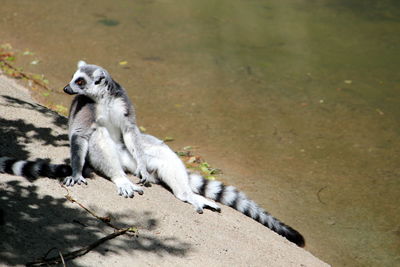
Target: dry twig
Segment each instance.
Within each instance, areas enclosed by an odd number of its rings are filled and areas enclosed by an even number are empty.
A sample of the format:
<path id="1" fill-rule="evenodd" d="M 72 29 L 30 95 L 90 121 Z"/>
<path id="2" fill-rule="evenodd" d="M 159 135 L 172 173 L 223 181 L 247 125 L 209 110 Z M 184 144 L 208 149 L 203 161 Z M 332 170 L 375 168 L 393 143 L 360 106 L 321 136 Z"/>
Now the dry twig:
<path id="1" fill-rule="evenodd" d="M 65 262 L 72 259 L 82 256 L 86 254 L 97 247 L 101 244 L 109 240 L 126 233 L 131 231 L 135 232 L 136 230 L 134 228 L 128 227 L 130 228 L 125 228 L 118 230 L 113 233 L 106 236 L 87 246 L 83 247 L 82 248 L 63 255 L 62 255 L 60 251 L 58 256 L 47 258 L 46 257 L 49 252 L 45 254 L 47 255 L 46 256 L 38 260 L 26 263 L 26 266 L 40 266 L 54 264 L 58 264 L 63 263 L 65 267 Z"/>
<path id="2" fill-rule="evenodd" d="M 114 233 L 108 235 L 100 239 L 89 245 L 82 248 L 63 255 L 59 249 L 55 248 L 50 249 L 43 257 L 34 261 L 26 263 L 26 266 L 40 266 L 54 264 L 58 264 L 62 263 L 66 267 L 65 262 L 84 255 L 98 246 L 103 243 L 118 236 L 125 234 L 129 234 L 131 236 L 137 236 L 137 228 L 133 227 L 123 228 L 119 228 L 111 223 L 111 217 L 103 217 L 99 216 L 92 211 L 87 208 L 72 197 L 69 193 L 69 191 L 66 187 L 62 186 L 67 192 L 66 199 L 73 203 L 77 204 L 83 209 L 94 217 L 100 220 L 112 228 L 115 229 Z M 50 251 L 57 249 L 59 255 L 54 257 L 48 258 L 47 257 Z"/>
<path id="3" fill-rule="evenodd" d="M 103 217 L 99 216 L 89 209 L 84 206 L 84 205 L 80 203 L 71 196 L 68 189 L 63 185 L 61 186 L 67 191 L 67 195 L 65 195 L 65 198 L 70 201 L 70 202 L 75 203 L 78 205 L 87 212 L 97 219 L 102 221 L 102 222 L 106 224 L 110 227 L 116 230 L 120 230 L 122 229 L 116 226 L 111 223 L 111 218 L 107 216 L 108 217 Z M 137 235 L 137 231 L 136 227 L 131 229 L 135 229 L 135 231 L 133 231 L 127 232 L 136 236 Z"/>

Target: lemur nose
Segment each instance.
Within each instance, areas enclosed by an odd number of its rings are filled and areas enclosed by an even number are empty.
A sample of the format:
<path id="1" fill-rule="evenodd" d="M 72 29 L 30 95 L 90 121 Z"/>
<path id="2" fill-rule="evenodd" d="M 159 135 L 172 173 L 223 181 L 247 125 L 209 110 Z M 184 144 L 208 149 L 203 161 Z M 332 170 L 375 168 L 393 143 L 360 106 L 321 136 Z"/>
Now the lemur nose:
<path id="1" fill-rule="evenodd" d="M 69 84 L 65 86 L 63 90 L 64 92 L 71 95 L 75 93 L 73 91 Z"/>

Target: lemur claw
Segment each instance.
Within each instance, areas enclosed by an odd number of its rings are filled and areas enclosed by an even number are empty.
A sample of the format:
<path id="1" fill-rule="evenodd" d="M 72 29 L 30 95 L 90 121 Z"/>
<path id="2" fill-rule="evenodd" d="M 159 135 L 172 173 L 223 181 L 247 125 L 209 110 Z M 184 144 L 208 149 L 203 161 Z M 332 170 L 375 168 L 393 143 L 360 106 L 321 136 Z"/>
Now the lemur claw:
<path id="1" fill-rule="evenodd" d="M 63 184 L 67 186 L 74 186 L 72 185 L 76 184 L 80 185 L 82 183 L 87 185 L 87 181 L 83 176 L 79 175 L 75 176 L 69 176 L 64 179 Z"/>

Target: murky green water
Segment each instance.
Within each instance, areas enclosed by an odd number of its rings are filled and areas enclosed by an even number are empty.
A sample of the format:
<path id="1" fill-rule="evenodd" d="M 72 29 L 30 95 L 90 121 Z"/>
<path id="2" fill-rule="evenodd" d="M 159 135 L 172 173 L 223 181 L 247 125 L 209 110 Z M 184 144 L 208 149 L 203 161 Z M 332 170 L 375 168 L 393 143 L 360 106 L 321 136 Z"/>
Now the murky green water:
<path id="1" fill-rule="evenodd" d="M 187 145 L 199 146 L 198 152 L 213 165 L 224 170 L 224 181 L 237 185 L 268 210 L 303 233 L 307 241 L 307 249 L 322 259 L 336 266 L 400 266 L 400 122 L 400 1 L 351 0 L 243 1 L 236 0 L 214 1 L 162 0 L 112 1 L 75 1 L 73 6 L 67 1 L 2 0 L 0 8 L 0 43 L 9 42 L 21 50 L 29 49 L 37 53 L 32 58 L 19 59 L 25 68 L 33 72 L 46 74 L 54 88 L 61 88 L 70 78 L 79 58 L 106 67 L 114 77 L 128 89 L 138 111 L 139 121 L 151 133 L 160 137 L 171 136 L 177 140 L 171 144 L 177 149 Z M 67 105 L 69 99 L 54 94 L 53 99 Z M 29 65 L 30 59 L 40 59 L 39 65 Z"/>

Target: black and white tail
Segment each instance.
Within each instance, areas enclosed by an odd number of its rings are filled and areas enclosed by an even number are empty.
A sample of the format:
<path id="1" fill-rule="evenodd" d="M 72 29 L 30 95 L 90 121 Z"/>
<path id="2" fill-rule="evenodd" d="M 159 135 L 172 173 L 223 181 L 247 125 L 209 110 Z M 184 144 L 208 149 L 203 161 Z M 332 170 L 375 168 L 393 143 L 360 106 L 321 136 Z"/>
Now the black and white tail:
<path id="1" fill-rule="evenodd" d="M 301 247 L 305 246 L 305 241 L 302 235 L 297 231 L 277 219 L 260 207 L 253 201 L 248 198 L 244 193 L 239 191 L 234 186 L 227 186 L 218 181 L 212 180 L 208 180 L 198 174 L 191 173 L 189 174 L 190 186 L 193 192 L 231 207 L 248 216 L 282 236 Z"/>
<path id="2" fill-rule="evenodd" d="M 66 177 L 71 175 L 72 171 L 70 166 L 66 164 L 52 164 L 45 160 L 40 159 L 33 161 L 24 160 L 20 160 L 8 157 L 0 157 L 0 173 L 6 173 L 25 177 L 29 179 L 35 179 L 39 177 L 60 178 Z"/>

